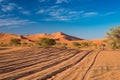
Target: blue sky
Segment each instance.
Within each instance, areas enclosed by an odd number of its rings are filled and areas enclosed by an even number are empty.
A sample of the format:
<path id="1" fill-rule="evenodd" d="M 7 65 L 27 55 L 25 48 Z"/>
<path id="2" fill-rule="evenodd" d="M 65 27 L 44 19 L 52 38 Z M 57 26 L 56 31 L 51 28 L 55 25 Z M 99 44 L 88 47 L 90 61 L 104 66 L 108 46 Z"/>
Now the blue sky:
<path id="1" fill-rule="evenodd" d="M 120 0 L 0 0 L 0 32 L 10 33 L 21 34 L 23 35 L 28 34 L 44 33 L 48 33 L 63 32 L 70 35 L 75 36 L 80 38 L 91 39 L 103 38 L 106 35 L 104 35 L 108 30 L 111 27 L 119 26 L 120 24 Z"/>

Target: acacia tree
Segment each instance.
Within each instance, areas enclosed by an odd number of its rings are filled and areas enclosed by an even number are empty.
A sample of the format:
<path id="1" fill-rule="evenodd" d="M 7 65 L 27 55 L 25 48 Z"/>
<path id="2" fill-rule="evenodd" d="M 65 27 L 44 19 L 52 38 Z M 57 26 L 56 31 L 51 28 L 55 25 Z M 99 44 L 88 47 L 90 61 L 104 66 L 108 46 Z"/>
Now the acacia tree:
<path id="1" fill-rule="evenodd" d="M 109 32 L 106 33 L 108 38 L 110 39 L 109 45 L 110 43 L 111 48 L 116 49 L 120 49 L 120 26 L 114 28 L 110 28 Z"/>

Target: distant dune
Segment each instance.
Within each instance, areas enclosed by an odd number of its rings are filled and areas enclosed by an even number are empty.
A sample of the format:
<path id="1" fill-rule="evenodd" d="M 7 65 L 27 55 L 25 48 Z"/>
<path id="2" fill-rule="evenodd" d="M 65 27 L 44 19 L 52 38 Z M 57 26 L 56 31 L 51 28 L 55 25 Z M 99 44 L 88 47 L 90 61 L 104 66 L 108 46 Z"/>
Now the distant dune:
<path id="1" fill-rule="evenodd" d="M 57 41 L 64 42 L 75 41 L 84 40 L 76 37 L 71 36 L 61 32 L 56 32 L 58 33 L 48 34 L 44 33 L 40 34 L 26 35 L 28 36 L 20 35 L 12 34 L 4 33 L 0 33 L 0 43 L 9 43 L 10 39 L 12 38 L 16 38 L 21 40 L 21 42 L 25 42 L 30 43 L 40 40 L 39 39 L 44 37 L 45 38 L 51 38 L 56 40 Z"/>
<path id="2" fill-rule="evenodd" d="M 12 38 L 20 39 L 22 43 L 23 42 L 30 43 L 35 42 L 29 39 L 24 36 L 15 34 L 2 33 L 0 33 L 0 43 L 3 43 L 8 44 Z"/>

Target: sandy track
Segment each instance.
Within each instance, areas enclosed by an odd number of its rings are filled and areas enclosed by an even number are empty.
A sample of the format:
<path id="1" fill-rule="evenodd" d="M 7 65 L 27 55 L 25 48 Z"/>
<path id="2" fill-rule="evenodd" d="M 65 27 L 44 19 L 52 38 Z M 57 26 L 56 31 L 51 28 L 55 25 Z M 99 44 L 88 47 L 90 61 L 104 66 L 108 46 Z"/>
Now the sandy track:
<path id="1" fill-rule="evenodd" d="M 115 70 L 114 70 L 115 69 L 120 70 L 118 69 L 119 63 L 118 59 L 120 58 L 119 56 L 119 52 L 118 51 L 114 52 L 118 54 L 113 54 L 112 51 L 100 51 L 84 50 L 86 51 L 79 50 L 67 49 L 49 48 L 44 49 L 34 48 L 26 48 L 28 49 L 23 49 L 11 51 L 10 52 L 0 53 L 0 80 L 114 80 L 118 80 L 120 79 L 120 75 L 116 76 L 115 74 L 119 74 L 120 72 Z M 110 78 L 106 77 L 108 78 L 104 77 L 107 76 L 111 75 L 111 74 L 115 76 L 111 78 Z M 111 60 L 114 55 L 116 58 L 115 60 Z M 114 68 L 114 69 L 112 69 L 111 68 L 114 64 Z M 111 62 L 115 63 L 112 65 L 111 64 Z M 106 53 L 108 54 L 103 54 Z M 95 71 L 96 68 L 96 73 Z M 108 60 L 110 61 L 107 61 Z"/>
<path id="2" fill-rule="evenodd" d="M 30 72 L 30 71 L 34 73 L 34 71 L 38 71 L 43 70 L 43 69 L 48 67 L 53 66 L 62 62 L 63 61 L 68 59 L 74 56 L 76 52 L 75 50 L 64 50 L 63 52 L 59 53 L 61 50 L 62 49 L 58 49 L 58 50 L 51 53 L 49 51 L 49 54 L 56 54 L 56 56 L 55 57 L 57 58 L 53 58 L 51 59 L 51 57 L 46 57 L 45 59 L 45 57 L 41 59 L 40 60 L 39 57 L 35 57 L 39 59 L 37 60 L 38 61 L 38 60 L 41 61 L 43 62 L 37 62 L 38 63 L 36 64 L 30 63 L 33 64 L 25 67 L 26 66 L 22 65 L 20 66 L 25 66 L 20 69 L 16 69 L 18 68 L 13 67 L 14 65 L 10 67 L 8 66 L 9 67 L 8 70 L 9 71 L 6 71 L 6 68 L 2 67 L 2 70 L 0 71 L 3 71 L 3 74 L 0 75 L 0 78 L 5 78 L 6 76 L 9 77 L 21 74 L 22 76 L 27 75 L 25 74 Z M 10 69 L 12 68 L 16 68 L 12 71 Z M 5 72 L 9 72 L 8 73 L 4 73 L 4 70 L 5 70 Z M 25 75 L 22 74 L 23 72 L 24 74 Z M 49 60 L 50 58 L 51 60 Z M 44 61 L 42 61 L 43 59 Z M 19 61 L 18 62 L 19 64 Z"/>

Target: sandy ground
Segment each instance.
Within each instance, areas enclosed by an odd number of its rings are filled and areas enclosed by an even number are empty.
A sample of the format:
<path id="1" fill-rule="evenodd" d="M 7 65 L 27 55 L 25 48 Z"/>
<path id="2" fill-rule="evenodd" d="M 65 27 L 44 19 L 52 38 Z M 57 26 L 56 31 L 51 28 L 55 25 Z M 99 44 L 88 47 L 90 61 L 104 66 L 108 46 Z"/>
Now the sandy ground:
<path id="1" fill-rule="evenodd" d="M 120 51 L 104 50 L 106 51 L 92 50 L 79 50 L 67 49 L 49 48 L 43 49 L 45 48 L 40 49 L 40 48 L 2 48 L 0 50 L 0 80 L 120 80 L 120 60 L 119 62 L 120 56 Z"/>
<path id="2" fill-rule="evenodd" d="M 0 47 L 0 53 L 4 53 L 13 51 L 25 49 L 30 48 L 28 47 Z"/>

